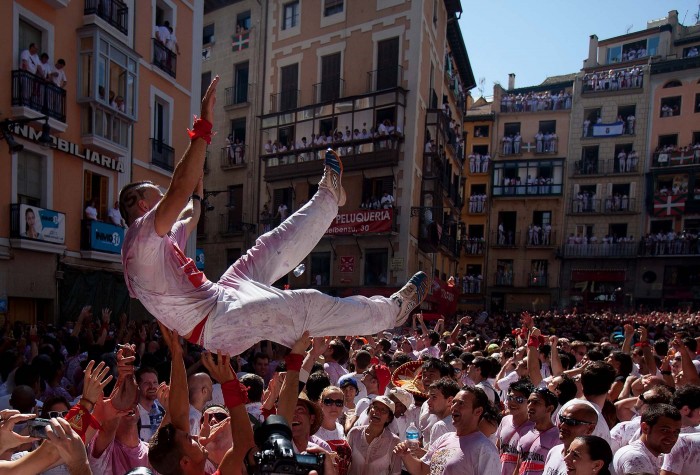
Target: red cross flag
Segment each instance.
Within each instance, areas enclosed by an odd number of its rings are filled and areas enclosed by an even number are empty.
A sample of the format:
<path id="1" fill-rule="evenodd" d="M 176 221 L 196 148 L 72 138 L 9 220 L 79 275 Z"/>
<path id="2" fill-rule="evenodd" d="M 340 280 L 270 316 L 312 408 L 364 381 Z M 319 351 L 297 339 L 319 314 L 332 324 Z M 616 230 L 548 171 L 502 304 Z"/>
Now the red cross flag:
<path id="1" fill-rule="evenodd" d="M 354 272 L 355 262 L 355 256 L 340 256 L 340 272 L 345 272 L 347 273 Z"/>
<path id="2" fill-rule="evenodd" d="M 684 212 L 685 204 L 687 198 L 685 194 L 680 195 L 676 194 L 660 194 L 654 196 L 654 216 L 660 217 L 679 216 Z"/>

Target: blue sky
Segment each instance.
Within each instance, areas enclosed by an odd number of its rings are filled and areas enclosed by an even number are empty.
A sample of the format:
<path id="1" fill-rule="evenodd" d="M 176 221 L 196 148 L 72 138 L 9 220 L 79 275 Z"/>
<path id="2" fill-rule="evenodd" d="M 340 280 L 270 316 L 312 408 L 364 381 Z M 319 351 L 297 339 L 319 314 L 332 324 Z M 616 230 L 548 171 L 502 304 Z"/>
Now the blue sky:
<path id="1" fill-rule="evenodd" d="M 507 86 L 509 73 L 516 73 L 516 88 L 539 84 L 548 76 L 571 73 L 579 71 L 588 52 L 589 36 L 595 33 L 601 40 L 646 28 L 647 21 L 667 17 L 669 10 L 677 10 L 680 22 L 685 25 L 694 25 L 700 0 L 494 0 L 480 1 L 462 0 L 463 13 L 460 21 L 460 25 L 478 87 L 472 90 L 472 96 L 476 98 L 480 96 L 478 83 L 481 78 L 485 78 L 484 93 L 487 97 L 492 95 L 494 81 Z"/>

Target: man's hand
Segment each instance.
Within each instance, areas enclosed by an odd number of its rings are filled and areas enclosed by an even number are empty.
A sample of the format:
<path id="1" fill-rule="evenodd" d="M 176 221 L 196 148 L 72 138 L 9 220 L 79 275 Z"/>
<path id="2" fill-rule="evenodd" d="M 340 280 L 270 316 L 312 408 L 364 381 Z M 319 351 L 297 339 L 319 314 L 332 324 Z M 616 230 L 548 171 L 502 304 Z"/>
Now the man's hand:
<path id="1" fill-rule="evenodd" d="M 305 331 L 300 337 L 293 345 L 290 352 L 292 354 L 304 355 L 311 344 L 311 340 L 309 332 Z"/>
<path id="2" fill-rule="evenodd" d="M 30 443 L 39 439 L 27 436 L 24 436 L 14 432 L 14 428 L 15 424 L 36 418 L 36 414 L 22 414 L 16 410 L 2 410 L 0 413 L 0 452 L 4 452 L 26 443 Z"/>
<path id="3" fill-rule="evenodd" d="M 312 346 L 309 352 L 310 355 L 314 360 L 324 354 L 326 350 L 329 346 L 332 339 L 331 337 L 313 337 L 312 340 Z"/>
<path id="4" fill-rule="evenodd" d="M 78 321 L 89 320 L 92 318 L 92 314 L 91 305 L 85 305 L 81 310 L 80 315 L 79 313 Z"/>
<path id="5" fill-rule="evenodd" d="M 211 123 L 213 123 L 214 113 L 214 107 L 216 100 L 216 91 L 217 87 L 220 77 L 217 75 L 212 81 L 209 86 L 202 100 L 201 107 L 201 118 L 206 120 Z"/>
<path id="6" fill-rule="evenodd" d="M 177 355 L 181 355 L 183 352 L 182 346 L 180 345 L 178 332 L 175 330 L 171 330 L 166 327 L 159 321 L 158 322 L 162 337 L 170 351 L 173 356 Z"/>
<path id="7" fill-rule="evenodd" d="M 549 340 L 551 348 L 557 348 L 558 340 L 558 336 L 554 335 L 550 335 Z"/>
<path id="8" fill-rule="evenodd" d="M 61 458 L 70 469 L 75 467 L 87 465 L 87 455 L 85 446 L 80 437 L 65 419 L 61 418 L 52 418 L 46 428 L 47 438 L 57 450 Z"/>
<path id="9" fill-rule="evenodd" d="M 108 308 L 104 308 L 103 310 L 102 308 L 102 313 L 101 318 L 103 325 L 109 325 L 111 321 L 112 310 Z"/>
<path id="10" fill-rule="evenodd" d="M 95 361 L 91 360 L 88 364 L 84 372 L 84 384 L 82 398 L 93 404 L 97 403 L 98 399 L 102 399 L 104 394 L 103 392 L 104 388 L 113 378 L 109 373 L 110 368 L 104 362 L 100 362 L 95 368 Z"/>
<path id="11" fill-rule="evenodd" d="M 222 384 L 232 381 L 237 379 L 234 371 L 230 364 L 230 358 L 228 354 L 222 355 L 220 351 L 217 354 L 217 360 L 215 363 L 213 356 L 210 352 L 207 352 L 202 355 L 202 362 L 209 372 L 212 378 Z"/>
<path id="12" fill-rule="evenodd" d="M 471 317 L 467 316 L 460 318 L 460 325 L 469 325 L 471 322 Z"/>
<path id="13" fill-rule="evenodd" d="M 156 397 L 158 401 L 163 408 L 165 413 L 167 414 L 169 409 L 169 401 L 170 387 L 164 382 L 159 384 L 159 386 L 156 392 Z"/>

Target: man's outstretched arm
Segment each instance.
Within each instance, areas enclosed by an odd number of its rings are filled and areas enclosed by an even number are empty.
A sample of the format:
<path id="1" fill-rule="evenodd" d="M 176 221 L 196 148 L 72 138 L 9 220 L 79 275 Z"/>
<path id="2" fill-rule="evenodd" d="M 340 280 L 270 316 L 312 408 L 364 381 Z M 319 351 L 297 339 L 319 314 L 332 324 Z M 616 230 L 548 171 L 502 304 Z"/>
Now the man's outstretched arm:
<path id="1" fill-rule="evenodd" d="M 202 175 L 205 158 L 207 143 L 203 138 L 195 138 L 190 144 L 174 170 L 170 185 L 164 196 L 157 206 L 155 220 L 155 231 L 159 236 L 163 236 L 169 232 L 187 205 L 190 197 L 195 190 Z M 211 123 L 214 116 L 213 112 L 216 99 L 216 89 L 220 76 L 216 76 L 210 85 L 202 101 L 201 118 Z"/>

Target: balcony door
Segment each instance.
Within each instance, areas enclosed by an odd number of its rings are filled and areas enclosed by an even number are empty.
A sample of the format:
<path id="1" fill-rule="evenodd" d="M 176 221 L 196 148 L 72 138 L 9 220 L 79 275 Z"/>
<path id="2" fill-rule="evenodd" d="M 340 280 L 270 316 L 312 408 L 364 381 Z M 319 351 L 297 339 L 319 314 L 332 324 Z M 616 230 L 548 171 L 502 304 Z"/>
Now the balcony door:
<path id="1" fill-rule="evenodd" d="M 284 111 L 296 108 L 298 103 L 298 92 L 299 88 L 298 77 L 298 71 L 299 67 L 298 63 L 281 67 L 281 81 L 280 88 L 281 92 L 280 103 L 280 110 Z"/>
<path id="2" fill-rule="evenodd" d="M 377 47 L 377 78 L 376 89 L 379 90 L 395 87 L 398 85 L 399 48 L 399 37 L 395 37 L 378 42 Z"/>
<path id="3" fill-rule="evenodd" d="M 341 54 L 340 51 L 337 53 L 328 55 L 321 57 L 321 86 L 319 102 L 331 101 L 340 97 Z"/>
<path id="4" fill-rule="evenodd" d="M 102 220 L 106 219 L 108 211 L 111 207 L 109 200 L 109 177 L 95 173 L 89 170 L 84 170 L 84 196 L 83 211 L 89 201 L 94 200 L 94 205 L 98 212 L 98 218 Z"/>

